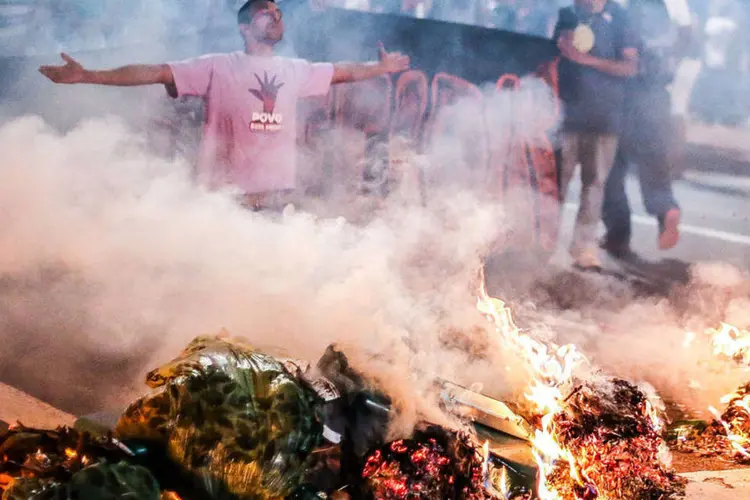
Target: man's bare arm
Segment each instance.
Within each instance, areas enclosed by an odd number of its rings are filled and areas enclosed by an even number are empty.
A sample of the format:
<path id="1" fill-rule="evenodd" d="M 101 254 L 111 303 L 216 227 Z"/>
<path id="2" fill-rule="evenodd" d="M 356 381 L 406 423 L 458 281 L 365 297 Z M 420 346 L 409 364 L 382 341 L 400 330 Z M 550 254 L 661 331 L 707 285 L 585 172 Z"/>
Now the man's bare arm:
<path id="1" fill-rule="evenodd" d="M 355 63 L 350 63 L 342 62 L 334 64 L 334 72 L 332 80 L 333 84 L 364 80 L 377 77 L 382 75 L 404 71 L 409 68 L 409 57 L 398 53 L 387 53 L 381 43 L 379 46 L 380 58 L 379 62 Z"/>
<path id="2" fill-rule="evenodd" d="M 95 84 L 113 86 L 136 86 L 156 84 L 165 85 L 170 95 L 176 95 L 176 89 L 171 69 L 168 64 L 145 65 L 129 65 L 114 69 L 106 70 L 87 70 L 82 65 L 66 54 L 61 55 L 66 64 L 61 66 L 40 66 L 39 71 L 53 82 L 64 84 Z"/>
<path id="3" fill-rule="evenodd" d="M 343 83 L 364 80 L 374 78 L 388 73 L 379 62 L 355 63 L 340 62 L 334 64 L 334 72 L 332 80 L 333 84 Z"/>

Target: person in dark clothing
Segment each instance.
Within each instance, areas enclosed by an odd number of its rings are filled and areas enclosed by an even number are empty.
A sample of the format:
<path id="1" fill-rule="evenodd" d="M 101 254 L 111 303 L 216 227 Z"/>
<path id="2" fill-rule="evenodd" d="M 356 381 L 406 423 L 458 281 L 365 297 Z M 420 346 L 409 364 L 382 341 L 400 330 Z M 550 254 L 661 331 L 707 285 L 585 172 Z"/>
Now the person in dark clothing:
<path id="1" fill-rule="evenodd" d="M 676 44 L 687 48 L 684 38 L 685 29 L 674 26 L 663 3 L 658 0 L 631 0 L 629 11 L 634 29 L 640 38 L 639 45 L 640 60 L 638 75 L 627 82 L 623 126 L 614 165 L 606 181 L 602 216 L 607 231 L 600 246 L 615 258 L 628 258 L 631 254 L 631 211 L 625 188 L 626 177 L 632 163 L 636 166 L 643 200 L 647 213 L 656 217 L 659 223 L 658 247 L 663 250 L 673 248 L 679 240 L 680 210 L 672 190 L 672 179 L 669 158 L 669 148 L 674 125 L 671 112 L 671 98 L 667 87 L 672 81 L 680 55 L 676 50 Z"/>
<path id="2" fill-rule="evenodd" d="M 638 65 L 637 41 L 630 27 L 628 17 L 623 8 L 611 0 L 576 0 L 575 5 L 560 10 L 554 36 L 562 56 L 559 66 L 560 96 L 564 105 L 564 118 L 561 137 L 562 155 L 560 165 L 560 196 L 564 198 L 577 164 L 581 166 L 581 197 L 570 252 L 576 267 L 584 269 L 596 269 L 602 267 L 598 256 L 597 235 L 598 224 L 601 217 L 604 183 L 613 165 L 617 147 L 625 96 L 625 80 L 637 73 Z"/>

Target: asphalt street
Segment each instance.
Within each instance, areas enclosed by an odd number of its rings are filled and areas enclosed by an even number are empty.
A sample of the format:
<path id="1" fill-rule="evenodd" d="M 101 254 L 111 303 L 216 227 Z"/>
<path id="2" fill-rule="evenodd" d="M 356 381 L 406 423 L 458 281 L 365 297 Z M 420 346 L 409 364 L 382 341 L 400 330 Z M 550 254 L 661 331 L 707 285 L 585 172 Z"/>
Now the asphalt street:
<path id="1" fill-rule="evenodd" d="M 644 209 L 637 180 L 633 175 L 628 179 L 627 190 L 633 212 L 633 231 L 632 250 L 644 259 L 653 262 L 674 262 L 693 263 L 722 261 L 750 271 L 750 165 L 747 175 L 731 175 L 707 171 L 687 170 L 681 180 L 675 182 L 673 186 L 677 200 L 682 210 L 681 240 L 673 250 L 659 251 L 656 244 L 658 229 L 656 219 L 648 215 Z M 558 253 L 563 259 L 568 244 L 578 204 L 579 183 L 572 182 L 564 211 L 564 220 Z"/>

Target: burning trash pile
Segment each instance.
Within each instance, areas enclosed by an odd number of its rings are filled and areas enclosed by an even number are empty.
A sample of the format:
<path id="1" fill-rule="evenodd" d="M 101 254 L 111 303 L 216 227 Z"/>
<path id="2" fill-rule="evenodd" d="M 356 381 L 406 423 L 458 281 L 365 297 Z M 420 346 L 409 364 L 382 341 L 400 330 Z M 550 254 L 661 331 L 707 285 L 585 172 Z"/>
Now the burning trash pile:
<path id="1" fill-rule="evenodd" d="M 552 447 L 550 451 L 540 450 L 543 461 L 550 456 L 557 458 L 547 467 L 546 488 L 562 499 L 646 498 L 659 499 L 673 498 L 684 494 L 684 483 L 667 467 L 669 452 L 662 437 L 662 423 L 642 390 L 620 378 L 580 384 L 565 400 L 565 407 L 555 413 L 542 417 L 545 438 Z M 549 438 L 554 438 L 554 445 Z"/>
<path id="2" fill-rule="evenodd" d="M 750 464 L 750 381 L 735 391 L 721 398 L 721 403 L 727 406 L 722 412 L 711 406 L 709 410 L 716 420 L 708 424 L 702 421 L 685 422 L 678 425 L 670 432 L 676 450 L 706 456 L 716 456 L 740 463 Z M 722 324 L 721 329 L 707 329 L 706 334 L 710 336 L 714 354 L 732 361 L 736 366 L 750 368 L 750 332 L 728 324 Z M 690 333 L 685 343 L 691 343 L 696 336 Z"/>
<path id="3" fill-rule="evenodd" d="M 69 498 L 105 499 L 114 498 L 205 500 L 242 499 L 383 499 L 530 500 L 533 486 L 514 484 L 517 473 L 467 426 L 459 431 L 422 422 L 408 439 L 389 440 L 388 431 L 393 412 L 389 398 L 352 369 L 345 355 L 331 346 L 314 367 L 300 360 L 280 359 L 258 351 L 244 341 L 221 335 L 195 338 L 176 359 L 148 373 L 147 382 L 153 392 L 130 404 L 111 428 L 86 418 L 78 421 L 75 429 L 39 430 L 17 426 L 0 438 L 1 500 Z M 684 483 L 670 471 L 658 399 L 635 385 L 595 373 L 580 377 L 579 370 L 587 361 L 573 346 L 559 347 L 537 341 L 518 330 L 505 304 L 487 296 L 482 288 L 478 307 L 493 323 L 503 346 L 524 360 L 530 382 L 523 401 L 518 402 L 519 414 L 503 417 L 525 431 L 537 465 L 536 497 L 546 500 L 668 499 L 680 496 Z"/>
<path id="4" fill-rule="evenodd" d="M 721 401 L 728 405 L 722 414 L 712 407 L 708 409 L 716 416 L 714 421 L 709 424 L 701 421 L 695 422 L 685 422 L 675 426 L 671 433 L 675 449 L 681 451 L 707 457 L 715 456 L 720 457 L 743 464 L 750 464 L 750 382 L 734 393 L 724 397 Z"/>
<path id="5" fill-rule="evenodd" d="M 623 380 L 607 378 L 599 374 L 589 374 L 584 381 L 575 376 L 577 369 L 586 363 L 586 359 L 572 346 L 559 347 L 539 342 L 522 333 L 514 323 L 510 311 L 501 301 L 489 297 L 482 288 L 478 307 L 494 324 L 505 345 L 515 350 L 526 362 L 530 378 L 529 391 L 525 396 L 528 404 L 527 418 L 535 428 L 532 445 L 539 472 L 537 491 L 540 499 L 586 500 L 593 499 L 665 499 L 683 496 L 685 484 L 670 468 L 670 454 L 662 435 L 665 426 L 655 410 L 660 403 L 654 395 L 650 399 L 643 390 Z"/>
<path id="6" fill-rule="evenodd" d="M 447 434 L 444 430 L 433 426 L 425 430 L 415 433 L 412 439 L 395 441 L 376 450 L 367 457 L 362 474 L 367 492 L 365 497 L 379 499 L 428 498 L 432 499 L 457 498 L 468 500 L 482 500 L 491 498 L 484 488 L 486 476 L 486 466 L 478 459 L 477 450 L 467 436 Z"/>

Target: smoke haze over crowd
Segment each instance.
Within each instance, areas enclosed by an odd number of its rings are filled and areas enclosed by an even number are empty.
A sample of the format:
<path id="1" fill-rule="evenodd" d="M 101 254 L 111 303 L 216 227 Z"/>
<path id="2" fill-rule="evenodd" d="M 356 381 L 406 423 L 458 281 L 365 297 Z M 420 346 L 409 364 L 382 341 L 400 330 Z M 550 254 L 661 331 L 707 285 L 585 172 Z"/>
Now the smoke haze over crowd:
<path id="1" fill-rule="evenodd" d="M 477 115 L 484 113 L 491 130 L 514 126 L 515 136 L 535 145 L 539 116 L 554 105 L 549 89 L 537 80 L 525 81 L 522 93 L 493 96 L 482 108 L 456 113 L 455 128 L 425 152 L 407 151 L 405 169 L 423 167 L 429 183 L 425 204 L 412 192 L 376 203 L 347 192 L 344 200 L 303 200 L 298 210 L 273 218 L 239 209 L 231 192 L 208 192 L 193 183 L 191 158 L 165 158 L 155 153 L 147 125 L 155 110 L 168 109 L 162 89 L 107 89 L 56 87 L 40 79 L 35 68 L 24 68 L 25 95 L 44 116 L 25 116 L 23 99 L 0 103 L 0 130 L 0 214 L 4 230 L 0 236 L 0 377 L 76 413 L 122 405 L 141 389 L 141 377 L 147 369 L 174 356 L 192 337 L 225 329 L 269 351 L 316 361 L 328 344 L 338 343 L 355 364 L 392 394 L 410 419 L 422 411 L 435 417 L 432 382 L 437 377 L 468 385 L 481 384 L 486 393 L 503 398 L 523 388 L 523 374 L 476 310 L 477 270 L 497 241 L 513 241 L 512 227 L 524 216 L 517 203 L 524 193 L 497 201 L 468 180 L 487 173 L 470 164 Z M 488 278 L 494 292 L 517 307 L 517 320 L 537 336 L 562 344 L 572 342 L 608 373 L 651 383 L 670 399 L 700 410 L 743 381 L 741 371 L 717 364 L 705 342 L 684 347 L 686 331 L 713 326 L 722 319 L 747 327 L 747 277 L 735 269 L 714 265 L 699 266 L 681 298 L 695 305 L 685 311 L 678 296 L 659 299 L 637 297 L 618 281 L 605 277 L 560 279 L 561 269 L 506 257 Z M 158 62 L 163 46 L 148 54 L 122 52 L 116 60 L 87 59 L 86 65 L 109 67 L 134 60 Z M 355 170 L 357 158 L 343 150 L 341 162 Z M 562 308 L 555 296 L 581 297 Z M 340 134 L 357 135 L 354 131 L 334 130 L 329 140 Z M 519 114 L 516 107 L 533 105 L 535 109 Z M 331 216 L 318 218 L 304 208 Z M 181 47 L 186 56 L 195 47 Z"/>

